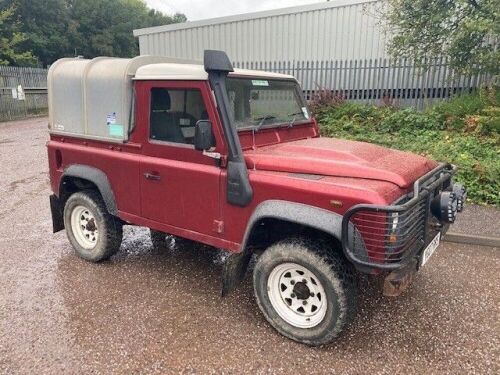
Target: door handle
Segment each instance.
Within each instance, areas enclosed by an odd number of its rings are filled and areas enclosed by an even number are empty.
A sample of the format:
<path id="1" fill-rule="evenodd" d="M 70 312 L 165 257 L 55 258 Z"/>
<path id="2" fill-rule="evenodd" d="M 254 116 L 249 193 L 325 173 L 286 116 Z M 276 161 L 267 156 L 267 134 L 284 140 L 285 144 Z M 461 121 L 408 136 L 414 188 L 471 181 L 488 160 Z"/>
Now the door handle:
<path id="1" fill-rule="evenodd" d="M 144 177 L 149 180 L 155 180 L 157 181 L 161 179 L 161 176 L 158 174 L 154 174 L 149 172 L 145 172 L 147 173 L 144 173 Z"/>

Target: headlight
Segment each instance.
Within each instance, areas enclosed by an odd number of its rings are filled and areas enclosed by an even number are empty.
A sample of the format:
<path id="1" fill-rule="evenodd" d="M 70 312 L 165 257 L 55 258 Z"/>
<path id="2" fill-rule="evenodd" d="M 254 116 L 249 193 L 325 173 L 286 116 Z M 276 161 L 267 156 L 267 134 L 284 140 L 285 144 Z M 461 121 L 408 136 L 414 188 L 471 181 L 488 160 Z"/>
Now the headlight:
<path id="1" fill-rule="evenodd" d="M 399 220 L 399 214 L 397 213 L 392 213 L 391 227 L 391 231 L 394 232 L 396 231 Z"/>
<path id="2" fill-rule="evenodd" d="M 434 198 L 431 203 L 431 211 L 434 216 L 441 222 L 448 223 L 453 223 L 456 217 L 458 206 L 458 200 L 457 196 L 454 192 L 450 191 L 443 191 Z"/>
<path id="3" fill-rule="evenodd" d="M 398 232 L 397 234 L 399 219 L 399 215 L 397 212 L 389 215 L 389 225 L 388 230 L 389 228 L 389 234 L 387 240 L 388 243 L 393 244 L 397 242 L 398 238 Z"/>

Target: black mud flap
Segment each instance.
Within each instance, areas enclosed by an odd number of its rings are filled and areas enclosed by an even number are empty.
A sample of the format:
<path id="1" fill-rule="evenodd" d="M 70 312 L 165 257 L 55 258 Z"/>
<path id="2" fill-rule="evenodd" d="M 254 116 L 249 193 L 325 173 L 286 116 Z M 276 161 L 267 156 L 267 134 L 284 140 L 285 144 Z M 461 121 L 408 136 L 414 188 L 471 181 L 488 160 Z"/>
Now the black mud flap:
<path id="1" fill-rule="evenodd" d="M 244 279 L 248 265 L 250 261 L 252 253 L 249 251 L 245 251 L 240 253 L 230 255 L 224 265 L 223 269 L 222 292 L 222 297 L 226 296 L 230 292 Z"/>
<path id="2" fill-rule="evenodd" d="M 64 208 L 61 201 L 57 196 L 53 194 L 54 195 L 50 195 L 50 204 L 52 219 L 53 233 L 59 232 L 60 231 L 64 229 L 63 208 L 64 210 Z"/>

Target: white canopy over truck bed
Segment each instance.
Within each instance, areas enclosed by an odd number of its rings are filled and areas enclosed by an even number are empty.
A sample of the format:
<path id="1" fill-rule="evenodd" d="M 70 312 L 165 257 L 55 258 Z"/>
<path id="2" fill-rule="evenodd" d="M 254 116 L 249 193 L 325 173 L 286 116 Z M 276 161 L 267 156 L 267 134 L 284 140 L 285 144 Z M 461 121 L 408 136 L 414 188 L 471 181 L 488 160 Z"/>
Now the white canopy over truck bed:
<path id="1" fill-rule="evenodd" d="M 132 107 L 133 96 L 132 87 L 132 81 L 138 68 L 145 65 L 160 63 L 185 63 L 189 61 L 164 57 L 148 56 L 139 56 L 131 59 L 102 57 L 92 59 L 70 58 L 64 58 L 57 61 L 50 67 L 48 75 L 49 127 L 51 133 L 93 139 L 120 142 L 127 141 L 129 130 L 134 122 Z"/>

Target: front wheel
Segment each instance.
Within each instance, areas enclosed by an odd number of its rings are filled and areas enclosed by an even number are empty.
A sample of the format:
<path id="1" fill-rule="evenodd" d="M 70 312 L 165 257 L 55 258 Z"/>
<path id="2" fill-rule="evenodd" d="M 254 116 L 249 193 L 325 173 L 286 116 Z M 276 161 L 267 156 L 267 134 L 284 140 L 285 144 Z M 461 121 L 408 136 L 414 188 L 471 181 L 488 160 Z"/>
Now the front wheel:
<path id="1" fill-rule="evenodd" d="M 296 341 L 311 345 L 319 345 L 326 344 L 334 340 L 354 315 L 356 307 L 356 289 L 352 267 L 325 244 L 299 239 L 292 239 L 278 242 L 267 249 L 258 260 L 254 270 L 254 289 L 258 304 L 265 317 L 272 326 L 283 335 Z"/>

